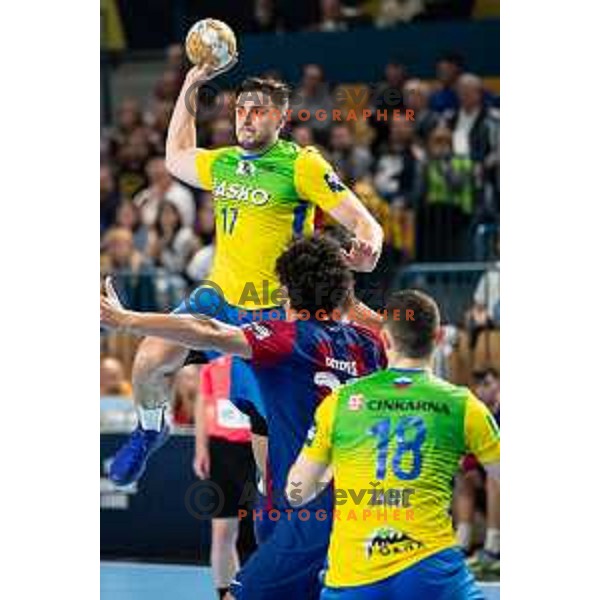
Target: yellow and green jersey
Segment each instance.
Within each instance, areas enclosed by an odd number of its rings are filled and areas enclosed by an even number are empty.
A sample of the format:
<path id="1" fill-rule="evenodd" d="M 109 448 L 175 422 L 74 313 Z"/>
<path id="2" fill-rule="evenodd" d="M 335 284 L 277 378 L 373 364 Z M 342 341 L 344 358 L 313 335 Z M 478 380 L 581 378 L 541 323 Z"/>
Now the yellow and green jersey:
<path id="1" fill-rule="evenodd" d="M 339 203 L 347 191 L 331 167 L 314 147 L 302 148 L 293 143 L 280 140 L 260 155 L 246 155 L 240 147 L 229 147 L 213 150 L 200 150 L 195 158 L 200 187 L 212 191 L 216 225 L 216 248 L 213 267 L 209 278 L 221 287 L 228 304 L 254 309 L 263 308 L 281 304 L 281 295 L 277 293 L 279 286 L 275 272 L 275 263 L 294 235 L 311 234 L 314 228 L 316 206 L 328 212 Z"/>
<path id="2" fill-rule="evenodd" d="M 316 412 L 314 428 L 310 433 L 302 453 L 311 460 L 332 465 L 335 489 L 334 525 L 330 541 L 326 585 L 333 587 L 364 585 L 392 576 L 434 553 L 456 545 L 450 514 L 453 478 L 463 454 L 473 453 L 483 465 L 499 462 L 500 445 L 498 428 L 488 408 L 466 388 L 453 385 L 432 375 L 429 371 L 389 369 L 371 375 L 339 388 L 323 401 Z"/>

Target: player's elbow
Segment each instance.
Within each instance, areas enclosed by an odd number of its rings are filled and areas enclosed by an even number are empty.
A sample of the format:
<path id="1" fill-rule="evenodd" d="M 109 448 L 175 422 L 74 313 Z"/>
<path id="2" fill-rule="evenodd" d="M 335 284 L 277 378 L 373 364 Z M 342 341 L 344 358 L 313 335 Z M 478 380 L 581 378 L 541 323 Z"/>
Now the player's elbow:
<path id="1" fill-rule="evenodd" d="M 167 149 L 165 155 L 165 166 L 169 173 L 173 176 L 179 178 L 179 166 L 181 162 L 180 157 L 178 157 L 178 153 L 175 151 Z"/>

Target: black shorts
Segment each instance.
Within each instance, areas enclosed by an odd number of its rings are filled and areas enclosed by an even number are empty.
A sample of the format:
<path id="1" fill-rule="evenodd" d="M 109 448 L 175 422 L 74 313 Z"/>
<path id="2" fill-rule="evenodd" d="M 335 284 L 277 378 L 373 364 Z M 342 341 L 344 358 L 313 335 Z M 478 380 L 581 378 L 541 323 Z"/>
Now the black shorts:
<path id="1" fill-rule="evenodd" d="M 237 517 L 239 510 L 251 511 L 254 502 L 255 480 L 255 465 L 252 452 L 251 443 L 235 443 L 219 438 L 209 438 L 210 471 L 210 481 L 219 487 L 223 493 L 224 501 L 223 508 L 213 518 L 220 518 Z"/>

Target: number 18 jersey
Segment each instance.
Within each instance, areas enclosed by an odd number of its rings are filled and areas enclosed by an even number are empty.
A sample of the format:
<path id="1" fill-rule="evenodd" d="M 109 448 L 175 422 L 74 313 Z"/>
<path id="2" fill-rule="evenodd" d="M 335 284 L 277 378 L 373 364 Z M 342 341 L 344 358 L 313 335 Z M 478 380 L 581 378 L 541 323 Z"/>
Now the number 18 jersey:
<path id="1" fill-rule="evenodd" d="M 427 557 L 456 544 L 450 514 L 453 478 L 463 454 L 473 453 L 483 465 L 499 461 L 499 431 L 488 408 L 466 388 L 453 385 L 432 375 L 429 371 L 388 369 L 371 375 L 339 388 L 326 398 L 317 410 L 314 427 L 305 444 L 303 454 L 312 460 L 332 465 L 335 485 L 335 505 L 333 532 L 330 542 L 326 584 L 331 587 L 363 585 L 392 576 Z"/>

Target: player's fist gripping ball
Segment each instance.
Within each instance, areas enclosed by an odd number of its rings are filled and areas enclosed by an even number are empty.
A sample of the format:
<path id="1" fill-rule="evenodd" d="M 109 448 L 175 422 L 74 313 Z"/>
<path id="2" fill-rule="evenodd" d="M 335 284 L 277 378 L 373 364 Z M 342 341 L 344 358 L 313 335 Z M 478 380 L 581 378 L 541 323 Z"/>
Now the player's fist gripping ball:
<path id="1" fill-rule="evenodd" d="M 231 28 L 225 23 L 219 20 L 209 18 L 197 22 L 190 29 L 187 35 L 185 44 L 187 57 L 194 65 L 208 65 L 215 71 L 224 71 L 234 65 L 237 59 L 237 43 L 235 35 Z"/>

